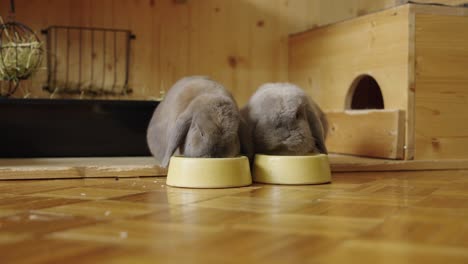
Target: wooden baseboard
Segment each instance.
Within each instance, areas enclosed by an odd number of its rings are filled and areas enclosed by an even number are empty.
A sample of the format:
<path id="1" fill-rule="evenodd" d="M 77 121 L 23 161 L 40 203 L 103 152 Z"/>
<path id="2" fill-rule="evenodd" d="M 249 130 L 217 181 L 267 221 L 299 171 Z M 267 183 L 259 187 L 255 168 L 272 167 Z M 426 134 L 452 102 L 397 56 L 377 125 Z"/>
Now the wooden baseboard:
<path id="1" fill-rule="evenodd" d="M 151 157 L 113 157 L 111 158 L 50 158 L 28 159 L 0 159 L 0 180 L 19 180 L 42 179 L 71 179 L 104 177 L 117 178 L 152 176 L 167 176 L 167 170 L 157 166 Z M 407 161 L 369 158 L 334 154 L 329 155 L 332 172 L 386 171 L 407 171 L 430 170 L 459 170 L 468 169 L 468 160 L 423 160 L 419 161 L 413 160 Z"/>
<path id="2" fill-rule="evenodd" d="M 462 6 L 466 4 L 468 4 L 468 1 L 464 0 L 400 0 L 399 4 L 408 4 L 406 3 L 423 4 L 440 5 L 447 6 Z"/>
<path id="3" fill-rule="evenodd" d="M 406 171 L 429 170 L 461 170 L 468 169 L 468 159 L 426 160 L 399 160 L 379 159 L 362 157 L 334 154 L 330 154 L 329 156 L 332 172 L 346 172 L 369 171 Z"/>
<path id="4" fill-rule="evenodd" d="M 152 157 L 116 157 L 102 158 L 47 158 L 13 159 L 0 159 L 0 180 L 25 179 L 45 179 L 68 178 L 112 177 L 128 177 L 151 176 L 165 176 L 168 171 L 157 166 Z"/>

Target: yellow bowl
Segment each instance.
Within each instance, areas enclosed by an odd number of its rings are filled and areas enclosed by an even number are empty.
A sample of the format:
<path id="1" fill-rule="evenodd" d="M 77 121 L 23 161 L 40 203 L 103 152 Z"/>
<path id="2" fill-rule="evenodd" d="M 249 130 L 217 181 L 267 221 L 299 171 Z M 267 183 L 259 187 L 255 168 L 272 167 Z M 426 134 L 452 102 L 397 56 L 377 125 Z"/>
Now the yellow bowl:
<path id="1" fill-rule="evenodd" d="M 252 183 L 252 181 L 248 159 L 244 156 L 231 158 L 197 158 L 177 157 L 175 156 L 171 158 L 168 170 L 167 181 L 167 185 L 176 187 L 197 188 L 224 188 L 248 186 Z"/>
<path id="2" fill-rule="evenodd" d="M 283 156 L 261 155 L 257 154 L 255 157 L 253 173 L 253 181 L 255 182 L 275 184 L 318 184 L 331 182 L 331 174 L 328 156 L 324 154 L 301 156 Z"/>

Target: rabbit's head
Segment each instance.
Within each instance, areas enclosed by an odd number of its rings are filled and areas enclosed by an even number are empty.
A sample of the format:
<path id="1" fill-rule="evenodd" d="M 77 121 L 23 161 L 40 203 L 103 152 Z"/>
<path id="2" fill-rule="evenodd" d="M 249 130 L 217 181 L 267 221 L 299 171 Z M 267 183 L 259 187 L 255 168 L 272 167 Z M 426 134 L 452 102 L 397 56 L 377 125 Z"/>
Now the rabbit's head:
<path id="1" fill-rule="evenodd" d="M 206 94 L 198 97 L 190 103 L 189 107 L 180 115 L 176 121 L 174 129 L 169 137 L 168 148 L 163 164 L 167 164 L 171 156 L 179 146 L 182 154 L 187 157 L 206 157 L 213 158 L 232 157 L 240 154 L 239 130 L 239 113 L 236 105 L 231 98 L 224 96 Z"/>
<path id="2" fill-rule="evenodd" d="M 195 101 L 196 106 L 192 114 L 192 119 L 183 148 L 184 155 L 190 157 L 215 157 L 215 158 L 235 156 L 239 154 L 240 148 L 238 135 L 239 121 L 239 114 L 237 108 L 229 98 L 225 97 L 212 97 L 208 95 L 199 98 L 200 104 Z"/>
<path id="3" fill-rule="evenodd" d="M 274 155 L 301 155 L 311 153 L 328 153 L 324 143 L 327 126 L 325 117 L 322 112 L 315 103 L 313 103 L 301 89 L 291 84 L 283 83 L 263 84 L 252 97 L 247 105 L 242 111 L 252 129 L 255 152 Z"/>
<path id="4" fill-rule="evenodd" d="M 149 124 L 147 132 L 147 141 L 150 152 L 155 157 L 157 164 L 163 167 L 167 167 L 171 157 L 178 149 L 180 154 L 189 157 L 208 157 L 217 158 L 237 156 L 242 152 L 251 158 L 253 154 L 249 127 L 240 115 L 236 102 L 228 90 L 218 83 L 205 76 L 190 76 L 181 79 L 175 83 L 167 93 L 165 99 L 157 107 Z"/>

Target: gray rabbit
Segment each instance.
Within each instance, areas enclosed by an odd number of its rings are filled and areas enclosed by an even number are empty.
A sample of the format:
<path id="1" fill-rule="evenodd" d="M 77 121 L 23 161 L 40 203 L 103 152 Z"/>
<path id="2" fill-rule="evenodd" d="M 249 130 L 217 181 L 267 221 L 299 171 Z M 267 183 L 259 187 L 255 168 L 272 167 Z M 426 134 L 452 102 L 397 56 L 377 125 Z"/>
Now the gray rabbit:
<path id="1" fill-rule="evenodd" d="M 233 157 L 240 154 L 241 142 L 248 140 L 247 126 L 241 119 L 237 105 L 231 94 L 220 84 L 204 76 L 190 76 L 176 82 L 166 95 L 164 100 L 157 107 L 149 124 L 147 132 L 147 143 L 152 154 L 160 166 L 167 167 L 171 156 L 177 151 L 187 157 Z"/>
<path id="2" fill-rule="evenodd" d="M 259 87 L 259 88 L 250 99 L 247 105 L 241 110 L 241 114 L 246 121 L 250 129 L 252 137 L 254 152 L 271 155 L 302 155 L 310 153 L 322 153 L 327 154 L 327 149 L 325 145 L 325 141 L 328 128 L 328 123 L 325 115 L 316 103 L 308 97 L 302 89 L 292 84 L 286 83 L 268 83 Z"/>

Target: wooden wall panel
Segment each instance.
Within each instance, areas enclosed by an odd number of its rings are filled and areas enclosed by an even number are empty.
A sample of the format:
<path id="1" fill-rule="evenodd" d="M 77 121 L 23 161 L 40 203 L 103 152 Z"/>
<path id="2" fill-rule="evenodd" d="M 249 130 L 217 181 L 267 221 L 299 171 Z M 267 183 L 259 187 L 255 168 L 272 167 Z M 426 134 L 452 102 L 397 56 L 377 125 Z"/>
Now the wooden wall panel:
<path id="1" fill-rule="evenodd" d="M 159 55 L 159 65 L 160 69 L 159 73 L 160 77 L 160 83 L 156 84 L 159 90 L 163 92 L 167 91 L 176 80 L 183 76 L 188 74 L 188 66 L 190 58 L 189 48 L 192 43 L 190 33 L 190 27 L 195 25 L 190 25 L 190 20 L 192 15 L 188 4 L 177 3 L 174 1 L 161 1 L 161 24 L 157 26 L 160 28 L 159 43 L 159 50 L 157 51 Z"/>
<path id="2" fill-rule="evenodd" d="M 186 75 L 199 74 L 207 74 L 226 85 L 232 92 L 242 105 L 261 83 L 271 81 L 286 81 L 288 77 L 288 55 L 287 38 L 290 33 L 303 31 L 312 27 L 334 22 L 395 5 L 398 0 L 351 0 L 347 1 L 333 0 L 205 0 L 201 1 L 189 0 L 184 1 L 164 0 L 48 0 L 16 0 L 17 10 L 17 19 L 37 31 L 51 25 L 101 26 L 130 29 L 138 36 L 132 43 L 132 53 L 130 85 L 134 90 L 133 95 L 121 98 L 130 99 L 156 99 L 178 79 Z M 43 68 L 29 86 L 33 97 L 48 97 L 49 93 L 42 92 L 41 87 L 45 80 L 45 71 Z M 9 0 L 0 0 L 0 14 L 4 17 Z M 110 83 L 110 68 L 106 68 L 105 86 Z M 15 96 L 21 97 L 26 93 L 19 91 Z M 85 61 L 84 65 L 89 65 L 91 61 Z M 75 55 L 71 60 L 77 60 Z"/>
<path id="3" fill-rule="evenodd" d="M 468 27 L 468 16 L 452 16 L 416 14 L 416 71 L 416 110 L 415 114 L 416 122 L 416 146 L 415 159 L 445 159 L 466 158 L 468 142 L 468 113 L 467 109 L 468 99 L 468 35 L 460 32 L 465 32 Z"/>

